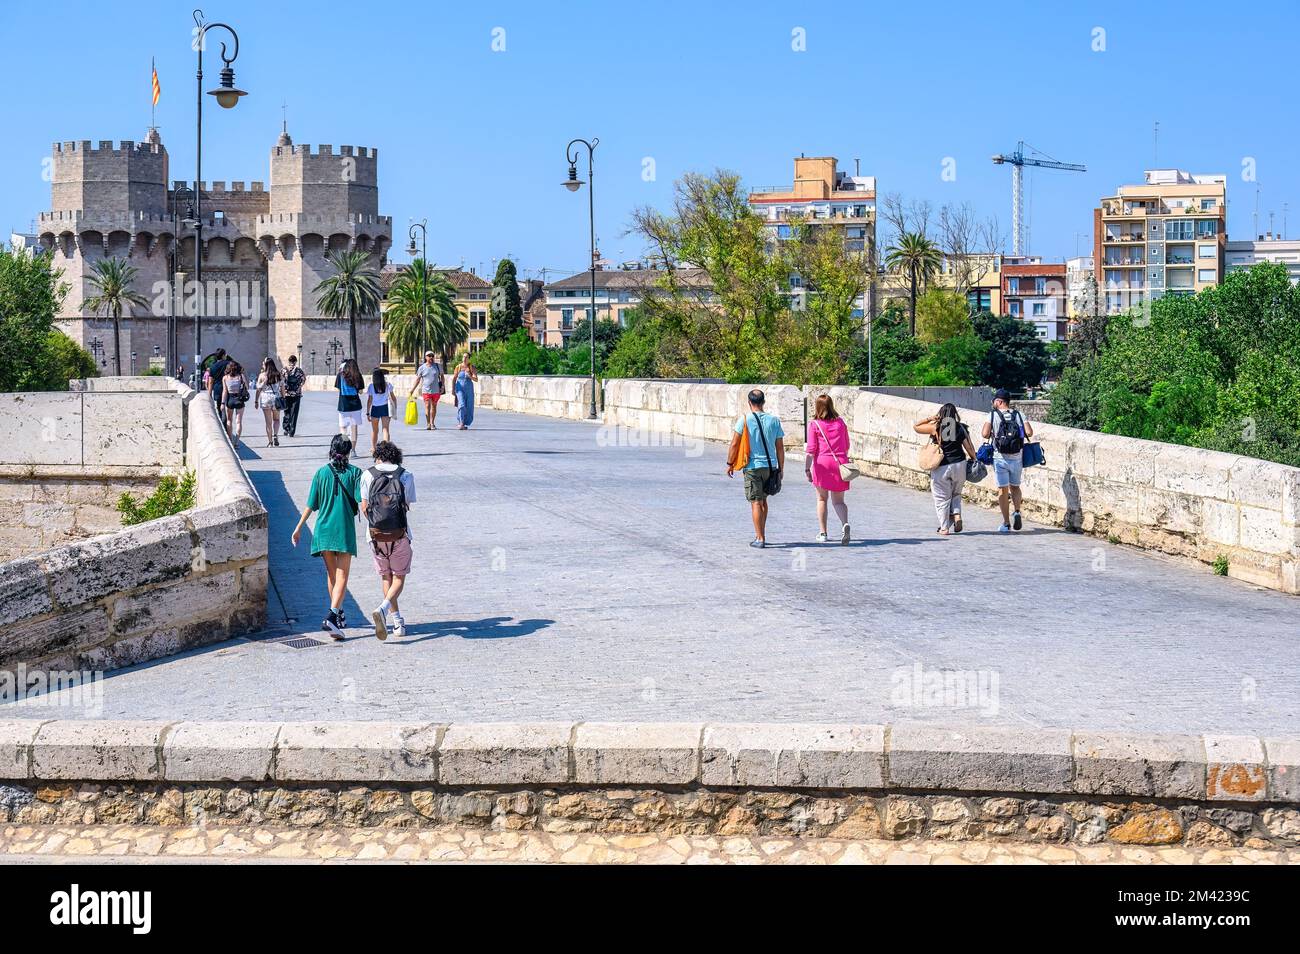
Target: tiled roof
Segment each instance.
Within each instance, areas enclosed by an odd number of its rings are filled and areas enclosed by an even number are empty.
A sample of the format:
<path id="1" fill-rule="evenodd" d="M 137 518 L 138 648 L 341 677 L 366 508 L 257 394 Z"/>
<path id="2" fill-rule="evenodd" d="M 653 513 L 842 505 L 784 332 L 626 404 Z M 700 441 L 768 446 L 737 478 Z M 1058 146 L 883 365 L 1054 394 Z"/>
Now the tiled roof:
<path id="1" fill-rule="evenodd" d="M 435 268 L 433 270 L 448 279 L 457 290 L 474 289 L 486 289 L 491 287 L 491 283 L 472 273 L 456 268 Z M 380 273 L 380 281 L 381 289 L 386 293 L 397 276 L 408 269 L 408 265 L 390 265 L 383 266 Z"/>
<path id="2" fill-rule="evenodd" d="M 648 269 L 624 270 L 620 269 L 595 271 L 595 286 L 602 289 L 642 289 L 651 285 L 666 274 L 665 270 Z M 546 285 L 546 291 L 559 290 L 580 290 L 591 287 L 591 272 L 584 271 Z M 700 287 L 708 287 L 711 283 L 706 270 L 699 268 L 677 268 L 675 273 L 679 282 Z"/>

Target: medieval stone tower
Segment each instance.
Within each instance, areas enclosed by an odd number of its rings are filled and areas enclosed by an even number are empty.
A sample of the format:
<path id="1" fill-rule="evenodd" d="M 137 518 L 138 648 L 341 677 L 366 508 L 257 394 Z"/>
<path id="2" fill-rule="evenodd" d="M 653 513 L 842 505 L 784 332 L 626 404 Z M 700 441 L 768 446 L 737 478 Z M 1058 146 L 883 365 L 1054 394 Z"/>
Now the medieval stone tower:
<path id="1" fill-rule="evenodd" d="M 338 342 L 349 343 L 348 321 L 322 317 L 313 289 L 334 272 L 326 257 L 333 253 L 358 249 L 370 253 L 376 272 L 381 266 L 391 245 L 391 218 L 378 215 L 377 150 L 343 145 L 335 152 L 331 145 L 297 146 L 284 133 L 271 153 L 271 193 L 269 214 L 259 217 L 256 231 L 267 263 L 276 351 L 285 355 L 301 346 L 304 354 L 332 355 L 327 371 L 337 368 Z M 379 315 L 357 319 L 358 360 L 363 373 L 380 363 Z"/>
<path id="2" fill-rule="evenodd" d="M 155 130 L 144 143 L 68 142 L 54 145 L 51 164 L 52 208 L 40 216 L 38 234 L 70 289 L 59 314 L 59 327 L 94 354 L 107 374 L 115 368 L 112 321 L 85 308 L 84 300 L 96 291 L 86 280 L 96 260 L 117 256 L 138 270 L 133 289 L 148 301 L 125 314 L 120 328 L 123 372 L 142 372 L 152 364 L 192 367 L 192 338 L 200 297 L 193 275 L 196 252 L 203 256 L 202 353 L 224 347 L 254 373 L 264 357 L 272 356 L 282 365 L 290 353 L 298 354 L 307 372 L 331 373 L 351 351 L 348 320 L 321 317 L 314 288 L 333 272 L 325 257 L 332 252 L 357 248 L 368 252 L 377 273 L 391 245 L 391 218 L 378 215 L 377 150 L 359 147 L 295 146 L 285 132 L 271 151 L 271 189 L 260 182 L 200 182 L 202 249 L 196 249 L 196 229 L 183 223 L 192 203 L 177 199 L 183 180 L 168 189 L 168 154 Z M 379 363 L 379 320 L 371 316 L 358 320 L 358 360 L 364 372 Z M 171 316 L 176 318 L 177 353 L 169 356 L 167 328 Z"/>

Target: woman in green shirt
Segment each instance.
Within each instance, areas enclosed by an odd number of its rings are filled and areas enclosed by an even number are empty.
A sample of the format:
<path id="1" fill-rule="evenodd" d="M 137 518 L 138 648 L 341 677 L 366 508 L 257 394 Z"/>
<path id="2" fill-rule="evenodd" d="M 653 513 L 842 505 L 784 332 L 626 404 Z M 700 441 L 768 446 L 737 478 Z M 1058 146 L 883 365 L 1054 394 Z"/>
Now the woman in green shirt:
<path id="1" fill-rule="evenodd" d="M 352 557 L 357 554 L 356 523 L 359 505 L 361 470 L 349 463 L 353 443 L 341 434 L 336 434 L 331 441 L 329 462 L 318 470 L 314 476 L 305 507 L 292 535 L 293 546 L 298 546 L 302 529 L 313 512 L 318 512 L 312 539 L 311 551 L 313 556 L 320 555 L 325 563 L 330 601 L 329 615 L 322 621 L 322 629 L 338 640 L 342 640 L 346 624 L 343 607 Z"/>

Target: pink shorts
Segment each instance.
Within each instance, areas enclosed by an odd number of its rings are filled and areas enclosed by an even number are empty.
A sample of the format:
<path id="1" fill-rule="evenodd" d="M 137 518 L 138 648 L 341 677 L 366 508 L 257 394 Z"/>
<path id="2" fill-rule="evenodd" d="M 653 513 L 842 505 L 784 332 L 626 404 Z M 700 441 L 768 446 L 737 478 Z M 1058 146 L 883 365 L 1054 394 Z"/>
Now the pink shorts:
<path id="1" fill-rule="evenodd" d="M 377 570 L 381 577 L 397 576 L 402 577 L 409 575 L 413 554 L 410 540 L 405 537 L 394 542 L 371 541 L 371 548 Z"/>
<path id="2" fill-rule="evenodd" d="M 426 393 L 422 395 L 425 402 L 437 404 L 442 394 L 438 393 Z"/>

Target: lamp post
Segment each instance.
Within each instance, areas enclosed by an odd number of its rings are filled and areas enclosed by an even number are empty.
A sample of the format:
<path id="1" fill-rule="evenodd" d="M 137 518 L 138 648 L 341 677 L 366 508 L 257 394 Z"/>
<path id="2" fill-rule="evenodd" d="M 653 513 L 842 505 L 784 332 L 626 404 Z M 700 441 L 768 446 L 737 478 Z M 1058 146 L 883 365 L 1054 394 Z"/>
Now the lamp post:
<path id="1" fill-rule="evenodd" d="M 317 351 L 313 349 L 310 353 L 312 360 L 312 374 L 315 375 L 316 371 L 316 359 Z"/>
<path id="2" fill-rule="evenodd" d="M 239 50 L 239 38 L 234 29 L 225 23 L 204 23 L 202 9 L 195 9 L 192 15 L 196 24 L 193 45 L 197 53 L 196 172 L 194 198 L 196 239 L 195 248 L 195 274 L 199 295 L 199 306 L 194 325 L 194 366 L 191 376 L 191 385 L 196 391 L 201 381 L 198 368 L 202 360 L 201 322 L 204 316 L 206 296 L 203 289 L 202 268 L 202 222 L 201 218 L 202 154 L 203 59 L 207 31 L 216 28 L 222 28 L 229 32 L 234 42 L 234 50 L 230 57 L 226 55 L 226 43 L 221 43 L 221 55 L 224 65 L 220 75 L 220 86 L 209 92 L 223 109 L 233 108 L 246 93 L 235 87 L 232 64 L 237 58 Z"/>
<path id="3" fill-rule="evenodd" d="M 427 283 L 428 273 L 427 250 L 427 219 L 423 219 L 419 222 L 412 224 L 408 231 L 410 242 L 407 252 L 414 258 L 416 252 L 415 233 L 418 228 L 421 233 L 421 246 L 420 250 L 422 270 L 420 277 L 421 301 L 421 324 L 417 342 L 417 353 L 414 360 L 417 372 L 423 359 L 423 353 L 426 349 L 424 338 L 427 328 Z"/>
<path id="4" fill-rule="evenodd" d="M 584 183 L 578 178 L 576 164 L 578 154 L 573 147 L 579 144 L 585 147 L 588 153 L 588 175 L 589 219 L 591 256 L 590 267 L 590 299 L 591 305 L 589 317 L 590 332 L 591 400 L 589 417 L 593 420 L 597 418 L 597 400 L 596 396 L 597 380 L 595 334 L 596 310 L 595 276 L 596 260 L 596 252 L 594 228 L 594 150 L 600 140 L 594 137 L 590 142 L 579 138 L 570 141 L 566 147 L 566 158 L 569 164 L 568 177 L 563 184 L 570 192 L 577 192 Z"/>
<path id="5" fill-rule="evenodd" d="M 344 346 L 340 338 L 334 337 L 327 343 L 329 344 L 328 353 L 331 359 L 331 363 L 335 365 L 338 363 L 338 357 L 344 352 Z"/>
<path id="6" fill-rule="evenodd" d="M 176 308 L 177 295 L 176 276 L 179 271 L 181 251 L 180 244 L 182 227 L 193 227 L 196 223 L 193 202 L 195 193 L 183 185 L 173 192 L 172 212 L 173 222 L 173 240 L 171 252 L 171 300 L 169 308 L 169 316 L 167 342 L 167 354 L 168 364 L 175 368 L 179 355 L 179 329 Z M 183 200 L 187 204 L 184 219 L 180 213 L 180 205 Z"/>
<path id="7" fill-rule="evenodd" d="M 94 358 L 100 362 L 101 366 L 105 366 L 107 362 L 102 359 L 105 351 L 103 341 L 99 336 L 94 336 L 90 343 L 90 349 Z"/>

